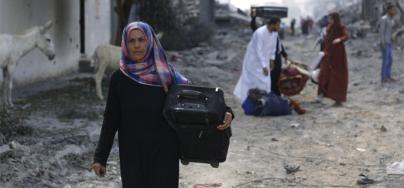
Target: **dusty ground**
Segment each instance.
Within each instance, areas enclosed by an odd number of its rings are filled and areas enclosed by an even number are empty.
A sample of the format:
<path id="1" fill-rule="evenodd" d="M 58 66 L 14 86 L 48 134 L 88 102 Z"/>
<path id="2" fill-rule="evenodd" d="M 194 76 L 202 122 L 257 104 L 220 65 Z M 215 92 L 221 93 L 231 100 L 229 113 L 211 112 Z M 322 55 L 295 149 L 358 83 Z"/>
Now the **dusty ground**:
<path id="1" fill-rule="evenodd" d="M 192 164 L 188 166 L 181 166 L 180 187 L 189 188 L 195 184 L 214 183 L 221 183 L 224 188 L 241 187 L 357 187 L 356 182 L 360 173 L 364 174 L 376 180 L 376 184 L 368 187 L 404 187 L 404 176 L 387 175 L 385 168 L 387 164 L 404 159 L 404 150 L 402 146 L 404 139 L 404 116 L 401 115 L 404 108 L 404 97 L 403 57 L 396 51 L 394 74 L 399 82 L 382 86 L 379 81 L 380 54 L 373 42 L 377 40 L 373 35 L 361 40 L 352 40 L 347 43 L 350 71 L 349 101 L 341 108 L 332 107 L 332 101 L 326 101 L 322 104 L 315 102 L 316 86 L 310 83 L 301 95 L 297 97 L 310 112 L 303 116 L 294 115 L 281 117 L 255 118 L 243 115 L 238 103 L 232 94 L 233 89 L 239 75 L 245 48 L 250 36 L 250 31 L 222 29 L 218 31 L 212 46 L 205 45 L 188 51 L 178 52 L 181 57 L 172 63 L 196 84 L 222 87 L 226 92 L 226 102 L 235 110 L 236 118 L 233 123 L 233 135 L 227 161 L 216 170 L 205 164 Z M 15 98 L 17 109 L 0 113 L 0 187 L 61 187 L 66 188 L 97 187 L 120 187 L 118 149 L 115 144 L 109 159 L 107 177 L 100 179 L 88 171 L 99 134 L 105 102 L 97 100 L 88 75 L 73 75 L 50 81 L 39 83 L 28 87 L 16 89 L 17 94 Z M 310 64 L 317 52 L 313 49 L 314 38 L 296 38 L 287 38 L 285 44 L 292 59 Z M 300 170 L 292 174 L 286 174 L 284 164 L 300 166 Z"/>

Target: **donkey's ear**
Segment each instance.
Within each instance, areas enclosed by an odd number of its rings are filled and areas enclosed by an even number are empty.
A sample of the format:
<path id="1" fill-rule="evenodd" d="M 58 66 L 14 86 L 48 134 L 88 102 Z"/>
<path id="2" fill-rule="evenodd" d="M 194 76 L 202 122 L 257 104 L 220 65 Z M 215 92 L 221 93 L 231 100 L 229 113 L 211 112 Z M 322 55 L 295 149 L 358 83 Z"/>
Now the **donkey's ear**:
<path id="1" fill-rule="evenodd" d="M 157 39 L 159 39 L 159 40 L 164 36 L 164 32 L 160 32 L 156 34 Z"/>
<path id="2" fill-rule="evenodd" d="M 53 23 L 52 19 L 51 21 L 50 19 L 45 25 L 40 28 L 40 32 L 43 33 L 44 33 L 52 27 Z"/>

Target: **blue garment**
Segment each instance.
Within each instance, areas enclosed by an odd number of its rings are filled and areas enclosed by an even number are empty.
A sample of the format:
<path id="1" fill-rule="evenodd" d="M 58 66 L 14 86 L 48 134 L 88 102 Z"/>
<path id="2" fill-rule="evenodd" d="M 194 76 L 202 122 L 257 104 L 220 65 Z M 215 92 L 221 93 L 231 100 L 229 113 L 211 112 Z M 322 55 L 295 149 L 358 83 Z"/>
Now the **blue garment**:
<path id="1" fill-rule="evenodd" d="M 393 53 L 392 44 L 385 44 L 385 45 L 382 49 L 382 65 L 381 76 L 381 80 L 384 81 L 388 79 L 391 79 L 391 70 L 393 62 L 393 58 L 392 53 Z"/>
<path id="2" fill-rule="evenodd" d="M 288 115 L 292 114 L 292 108 L 290 107 L 289 100 L 285 98 L 272 93 L 268 93 L 260 99 L 262 100 L 260 101 L 254 101 L 249 97 L 243 102 L 242 107 L 246 115 L 263 116 L 277 116 Z"/>
<path id="3" fill-rule="evenodd" d="M 270 93 L 265 96 L 264 97 L 265 103 L 259 116 L 277 116 L 288 115 L 292 114 L 292 109 L 291 107 L 288 99 L 284 97 L 277 95 L 273 93 Z"/>
<path id="4" fill-rule="evenodd" d="M 245 114 L 248 115 L 256 115 L 257 113 L 257 104 L 256 104 L 252 101 L 250 97 L 247 97 L 245 101 L 243 102 L 242 107 L 244 111 Z"/>

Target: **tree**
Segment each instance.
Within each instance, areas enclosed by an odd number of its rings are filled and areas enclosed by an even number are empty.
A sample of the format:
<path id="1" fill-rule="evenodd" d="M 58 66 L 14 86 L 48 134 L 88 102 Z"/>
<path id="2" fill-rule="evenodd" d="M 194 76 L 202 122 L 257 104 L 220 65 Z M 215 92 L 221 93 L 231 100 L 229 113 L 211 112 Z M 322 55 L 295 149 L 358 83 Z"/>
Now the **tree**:
<path id="1" fill-rule="evenodd" d="M 134 4 L 134 0 L 115 0 L 116 4 L 114 8 L 115 13 L 118 15 L 118 28 L 116 31 L 115 35 L 115 39 L 114 44 L 116 45 L 120 45 L 122 39 L 120 38 L 122 37 L 121 35 L 123 28 L 127 25 L 130 11 L 130 7 L 131 9 L 133 2 Z"/>
<path id="2" fill-rule="evenodd" d="M 137 0 L 137 4 L 138 2 L 140 6 L 140 11 L 139 13 L 140 19 L 148 23 L 153 26 L 155 30 L 160 31 L 165 31 L 163 32 L 169 31 L 174 29 L 176 24 L 176 19 L 177 19 L 172 8 L 172 6 L 170 0 Z"/>
<path id="3" fill-rule="evenodd" d="M 134 3 L 138 4 L 140 8 L 139 13 L 140 20 L 144 21 L 150 24 L 157 31 L 162 31 L 167 32 L 172 30 L 175 28 L 176 18 L 172 8 L 170 0 L 152 0 L 154 1 L 148 0 L 115 0 L 116 4 L 114 8 L 115 12 L 118 16 L 118 28 L 116 33 L 115 42 L 116 45 L 120 45 L 121 39 L 121 34 L 124 27 L 128 24 L 128 20 L 132 5 Z"/>

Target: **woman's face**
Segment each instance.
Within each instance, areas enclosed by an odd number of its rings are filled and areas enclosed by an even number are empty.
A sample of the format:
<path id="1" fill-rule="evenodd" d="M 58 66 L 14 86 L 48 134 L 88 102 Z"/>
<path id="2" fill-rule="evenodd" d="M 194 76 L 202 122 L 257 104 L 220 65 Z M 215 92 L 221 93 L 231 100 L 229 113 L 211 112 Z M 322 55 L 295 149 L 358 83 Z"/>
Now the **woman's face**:
<path id="1" fill-rule="evenodd" d="M 332 17 L 330 16 L 328 16 L 328 21 L 329 25 L 333 25 L 334 23 L 334 21 Z"/>
<path id="2" fill-rule="evenodd" d="M 134 29 L 129 33 L 128 40 L 128 46 L 129 54 L 132 60 L 139 61 L 143 60 L 146 55 L 147 51 L 147 40 L 145 35 L 142 31 L 138 29 Z"/>

